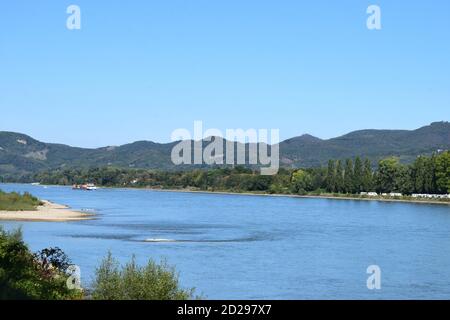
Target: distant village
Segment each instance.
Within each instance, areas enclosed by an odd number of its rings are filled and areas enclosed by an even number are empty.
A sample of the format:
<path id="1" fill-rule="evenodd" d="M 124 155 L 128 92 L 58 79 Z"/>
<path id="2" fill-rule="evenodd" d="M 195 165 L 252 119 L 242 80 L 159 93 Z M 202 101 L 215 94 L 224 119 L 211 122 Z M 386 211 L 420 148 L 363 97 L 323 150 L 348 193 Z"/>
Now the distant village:
<path id="1" fill-rule="evenodd" d="M 450 194 L 414 194 L 414 193 L 410 195 L 413 198 L 419 198 L 438 199 L 450 199 Z M 388 193 L 382 193 L 378 194 L 377 192 L 361 192 L 360 194 L 361 196 L 376 197 L 380 196 L 385 197 L 401 197 L 404 195 L 401 193 L 394 192 Z"/>

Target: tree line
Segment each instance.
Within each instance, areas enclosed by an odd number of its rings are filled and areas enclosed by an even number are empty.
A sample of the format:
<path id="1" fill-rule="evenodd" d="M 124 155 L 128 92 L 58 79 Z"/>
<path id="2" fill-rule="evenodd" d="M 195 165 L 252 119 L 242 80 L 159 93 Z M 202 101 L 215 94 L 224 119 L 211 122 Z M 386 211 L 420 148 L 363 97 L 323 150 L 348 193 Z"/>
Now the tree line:
<path id="1" fill-rule="evenodd" d="M 412 164 L 408 165 L 401 164 L 397 158 L 393 157 L 380 160 L 376 170 L 372 170 L 372 165 L 370 160 L 356 157 L 354 161 L 351 158 L 344 161 L 338 160 L 329 160 L 326 171 L 326 175 L 322 182 L 320 187 L 331 193 L 358 194 L 361 192 L 368 192 L 387 193 L 394 192 L 409 195 L 413 193 L 430 194 L 443 194 L 450 193 L 450 151 L 440 153 L 429 156 L 419 156 Z M 292 181 L 295 191 L 300 192 L 305 192 L 317 190 L 317 185 L 314 184 L 315 176 L 317 172 L 305 170 L 298 170 L 293 173 Z"/>
<path id="2" fill-rule="evenodd" d="M 177 189 L 191 189 L 212 191 L 255 192 L 290 194 L 322 193 L 345 194 L 358 194 L 362 192 L 374 192 L 382 193 L 397 192 L 408 195 L 414 193 L 445 194 L 450 192 L 450 152 L 446 151 L 429 156 L 420 156 L 411 164 L 401 164 L 397 158 L 393 157 L 380 160 L 375 170 L 370 160 L 357 157 L 353 159 L 337 160 L 330 160 L 326 167 L 295 169 L 281 168 L 277 174 L 272 176 L 262 176 L 255 170 L 240 166 L 232 167 L 213 167 L 207 170 L 199 169 L 188 171 L 163 171 L 143 169 L 127 169 L 110 167 L 56 170 L 41 172 L 36 174 L 15 179 L 14 182 L 38 182 L 45 184 L 69 185 L 87 183 L 94 183 L 100 186 L 143 187 Z"/>

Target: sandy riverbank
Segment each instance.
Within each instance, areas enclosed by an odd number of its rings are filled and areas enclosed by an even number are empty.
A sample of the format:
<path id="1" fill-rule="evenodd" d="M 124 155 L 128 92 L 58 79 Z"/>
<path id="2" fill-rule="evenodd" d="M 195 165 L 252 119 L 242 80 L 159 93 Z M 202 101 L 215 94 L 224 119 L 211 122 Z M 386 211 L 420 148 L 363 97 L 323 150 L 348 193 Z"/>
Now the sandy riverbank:
<path id="1" fill-rule="evenodd" d="M 75 211 L 70 209 L 66 206 L 50 202 L 51 201 L 42 200 L 43 204 L 42 206 L 38 206 L 36 211 L 0 211 L 0 220 L 21 221 L 37 221 L 56 222 L 73 221 L 82 220 L 93 219 L 93 215 Z"/>

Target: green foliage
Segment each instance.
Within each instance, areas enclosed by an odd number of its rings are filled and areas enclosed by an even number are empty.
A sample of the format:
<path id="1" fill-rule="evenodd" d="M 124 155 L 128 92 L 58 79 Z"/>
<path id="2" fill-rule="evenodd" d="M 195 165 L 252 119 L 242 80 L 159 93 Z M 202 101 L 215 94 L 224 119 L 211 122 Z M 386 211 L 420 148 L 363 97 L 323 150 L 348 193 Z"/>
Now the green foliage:
<path id="1" fill-rule="evenodd" d="M 164 261 L 158 264 L 151 260 L 144 266 L 137 266 L 134 255 L 130 261 L 122 267 L 112 256 L 110 251 L 102 262 L 100 266 L 96 271 L 96 277 L 92 286 L 92 299 L 109 300 L 181 300 L 192 299 L 194 294 L 194 289 L 184 289 L 180 288 L 178 276 L 175 272 L 174 268 L 170 266 Z"/>
<path id="2" fill-rule="evenodd" d="M 345 164 L 344 179 L 343 188 L 345 193 L 354 193 L 355 191 L 354 182 L 354 178 L 353 163 L 351 159 L 346 159 Z"/>
<path id="3" fill-rule="evenodd" d="M 371 161 L 369 159 L 365 159 L 364 161 L 364 165 L 362 177 L 361 186 L 361 191 L 369 192 L 369 191 L 373 190 L 373 174 Z"/>
<path id="4" fill-rule="evenodd" d="M 23 194 L 15 193 L 17 192 L 6 193 L 0 190 L 0 210 L 13 211 L 36 210 L 36 207 L 42 203 L 38 199 L 27 192 Z"/>
<path id="5" fill-rule="evenodd" d="M 67 283 L 69 276 L 67 270 L 71 262 L 60 248 L 47 248 L 32 254 L 22 239 L 21 230 L 10 232 L 4 231 L 0 226 L 0 300 L 11 299 L 36 299 L 40 300 L 67 299 L 83 299 L 83 290 L 69 289 Z M 163 261 L 157 264 L 151 260 L 144 266 L 137 266 L 134 256 L 128 263 L 121 267 L 117 261 L 109 253 L 96 271 L 96 277 L 93 284 L 92 299 L 140 299 L 163 300 L 182 300 L 194 298 L 194 289 L 182 289 L 179 284 L 178 277 L 174 268 Z"/>
<path id="6" fill-rule="evenodd" d="M 34 254 L 35 259 L 40 262 L 42 269 L 46 271 L 51 270 L 55 268 L 62 272 L 66 272 L 68 268 L 71 264 L 70 260 L 66 254 L 60 248 L 56 247 L 52 247 L 48 248 L 45 248 L 39 251 Z"/>
<path id="7" fill-rule="evenodd" d="M 211 169 L 197 169 L 189 171 L 166 171 L 135 169 L 124 169 L 107 167 L 84 169 L 76 169 L 58 170 L 43 172 L 33 176 L 33 180 L 46 184 L 68 184 L 92 182 L 100 186 L 108 186 L 195 190 L 240 192 L 294 194 L 301 194 L 315 192 L 322 190 L 329 193 L 358 194 L 363 191 L 367 192 L 374 191 L 385 193 L 394 192 L 400 192 L 404 194 L 419 193 L 438 193 L 443 194 L 450 191 L 449 172 L 449 152 L 445 151 L 431 156 L 420 156 L 410 165 L 402 164 L 398 158 L 388 158 L 378 161 L 378 168 L 373 168 L 370 159 L 364 158 L 329 160 L 327 167 L 295 169 L 280 168 L 278 174 L 271 176 L 261 176 L 258 169 L 251 169 L 241 166 L 233 167 L 215 167 Z"/>
<path id="8" fill-rule="evenodd" d="M 0 300 L 9 299 L 71 299 L 80 298 L 82 294 L 79 290 L 69 290 L 66 284 L 68 275 L 57 268 L 44 268 L 42 261 L 37 260 L 35 256 L 29 250 L 23 241 L 21 231 L 7 232 L 0 227 Z"/>
<path id="9" fill-rule="evenodd" d="M 431 193 L 434 188 L 435 181 L 434 172 L 434 159 L 429 157 L 419 156 L 415 161 L 412 166 L 412 172 L 413 176 L 412 176 L 414 188 L 419 193 Z"/>
<path id="10" fill-rule="evenodd" d="M 335 161 L 331 160 L 329 160 L 328 163 L 326 181 L 326 190 L 331 193 L 336 191 L 336 176 Z"/>
<path id="11" fill-rule="evenodd" d="M 412 176 L 412 171 L 411 167 L 407 166 L 401 166 L 397 168 L 397 169 L 395 185 L 396 185 L 395 190 L 403 194 L 410 194 L 414 192 L 413 182 L 411 178 Z M 430 191 L 434 192 L 434 189 Z"/>
<path id="12" fill-rule="evenodd" d="M 330 193 L 343 193 L 356 194 L 362 191 L 372 191 L 372 176 L 373 174 L 370 161 L 369 159 L 365 159 L 363 164 L 362 160 L 357 156 L 353 165 L 352 159 L 345 159 L 345 168 L 342 168 L 342 160 L 337 161 L 329 160 L 326 172 L 324 182 L 319 188 L 323 188 Z"/>
<path id="13" fill-rule="evenodd" d="M 450 151 L 447 151 L 440 154 L 435 157 L 435 168 L 436 188 L 438 193 L 446 193 L 446 192 L 450 193 Z"/>
<path id="14" fill-rule="evenodd" d="M 292 180 L 291 183 L 293 192 L 299 194 L 306 194 L 306 192 L 314 190 L 313 189 L 313 182 L 312 178 L 310 174 L 304 170 L 299 169 L 294 172 L 292 176 Z"/>
<path id="15" fill-rule="evenodd" d="M 363 164 L 360 157 L 356 157 L 353 170 L 352 188 L 352 192 L 354 193 L 358 193 L 362 191 L 363 191 Z"/>
<path id="16" fill-rule="evenodd" d="M 399 191 L 398 184 L 400 165 L 397 158 L 388 158 L 386 159 L 380 160 L 377 175 L 376 177 L 377 181 L 377 191 L 386 193 L 387 192 L 395 191 Z"/>
<path id="17" fill-rule="evenodd" d="M 344 185 L 344 173 L 341 160 L 337 160 L 336 167 L 336 177 L 335 192 L 342 193 L 343 193 L 345 188 Z"/>

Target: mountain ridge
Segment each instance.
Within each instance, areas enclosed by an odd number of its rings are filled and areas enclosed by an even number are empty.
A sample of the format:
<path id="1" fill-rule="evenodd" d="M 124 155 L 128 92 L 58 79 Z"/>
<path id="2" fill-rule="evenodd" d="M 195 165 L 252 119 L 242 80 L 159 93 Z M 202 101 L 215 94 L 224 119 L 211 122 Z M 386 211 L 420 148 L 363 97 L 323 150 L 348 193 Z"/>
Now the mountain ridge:
<path id="1" fill-rule="evenodd" d="M 187 169 L 183 167 L 178 167 L 172 164 L 170 157 L 172 148 L 177 142 L 161 143 L 143 140 L 117 146 L 108 146 L 96 148 L 86 148 L 70 146 L 58 143 L 47 143 L 39 141 L 25 134 L 7 131 L 0 131 L 0 176 L 21 175 L 46 170 L 78 167 L 111 166 L 127 168 L 141 168 L 166 170 Z M 389 156 L 397 156 L 403 162 L 411 162 L 419 155 L 424 154 L 428 155 L 439 150 L 450 150 L 450 123 L 446 121 L 440 121 L 414 130 L 376 129 L 366 129 L 353 131 L 340 136 L 328 139 L 322 139 L 306 134 L 287 139 L 279 143 L 280 151 L 280 165 L 286 167 L 303 167 L 322 166 L 330 159 L 352 158 L 357 156 L 366 157 L 374 161 Z"/>

